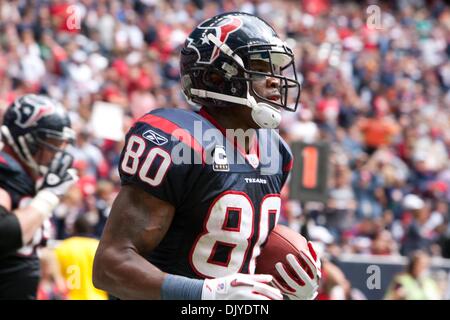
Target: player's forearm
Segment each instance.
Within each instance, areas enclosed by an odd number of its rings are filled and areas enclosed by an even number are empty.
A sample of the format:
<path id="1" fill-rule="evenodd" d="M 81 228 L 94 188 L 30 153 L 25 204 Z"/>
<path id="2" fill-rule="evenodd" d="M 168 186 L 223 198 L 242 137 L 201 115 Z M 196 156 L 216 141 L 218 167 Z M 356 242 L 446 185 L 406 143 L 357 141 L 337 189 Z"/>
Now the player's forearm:
<path id="1" fill-rule="evenodd" d="M 32 240 L 35 233 L 42 225 L 46 217 L 41 214 L 35 209 L 31 207 L 24 207 L 26 208 L 14 210 L 14 213 L 17 217 L 19 221 L 21 227 L 22 235 L 22 244 L 24 245 L 28 243 Z"/>
<path id="2" fill-rule="evenodd" d="M 12 212 L 9 211 L 2 206 L 1 209 L 2 215 L 7 217 L 9 221 L 6 226 L 7 230 L 4 230 L 0 233 L 3 235 L 14 238 L 14 247 L 11 247 L 10 250 L 16 250 L 32 241 L 33 238 L 36 232 L 42 225 L 44 221 L 48 218 L 48 214 L 43 214 L 42 210 L 37 209 L 31 205 L 21 209 L 17 209 Z"/>
<path id="3" fill-rule="evenodd" d="M 24 245 L 30 242 L 33 238 L 36 231 L 41 227 L 45 220 L 50 218 L 53 210 L 59 203 L 59 198 L 55 195 L 47 191 L 40 191 L 33 199 L 29 205 L 23 208 L 14 210 L 14 214 L 18 217 L 22 232 L 22 240 Z"/>
<path id="4" fill-rule="evenodd" d="M 100 249 L 97 253 L 94 261 L 93 280 L 94 285 L 98 288 L 104 290 L 121 299 L 147 300 L 148 299 L 161 299 L 161 287 L 166 274 L 150 263 L 132 249 L 113 249 L 109 248 L 104 250 Z"/>

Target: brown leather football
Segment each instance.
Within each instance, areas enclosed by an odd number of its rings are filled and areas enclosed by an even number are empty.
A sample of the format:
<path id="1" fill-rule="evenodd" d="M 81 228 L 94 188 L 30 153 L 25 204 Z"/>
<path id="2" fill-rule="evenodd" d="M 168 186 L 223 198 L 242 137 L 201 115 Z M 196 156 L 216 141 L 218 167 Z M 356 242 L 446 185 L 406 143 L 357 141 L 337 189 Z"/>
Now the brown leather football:
<path id="1" fill-rule="evenodd" d="M 282 262 L 286 270 L 299 284 L 304 285 L 303 281 L 297 276 L 295 272 L 290 266 L 286 259 L 287 254 L 292 253 L 310 276 L 312 273 L 300 254 L 300 251 L 309 252 L 307 241 L 302 235 L 286 226 L 281 225 L 277 225 L 269 235 L 268 239 L 260 254 L 256 260 L 256 274 L 271 274 L 286 290 L 291 291 L 290 288 L 279 275 L 275 267 L 275 263 Z"/>

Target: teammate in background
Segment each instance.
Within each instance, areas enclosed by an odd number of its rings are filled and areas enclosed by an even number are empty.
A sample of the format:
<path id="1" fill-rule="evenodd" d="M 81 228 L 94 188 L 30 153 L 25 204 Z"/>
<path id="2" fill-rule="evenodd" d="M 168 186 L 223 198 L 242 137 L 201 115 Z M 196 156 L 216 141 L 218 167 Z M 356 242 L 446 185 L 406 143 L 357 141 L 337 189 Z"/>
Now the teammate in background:
<path id="1" fill-rule="evenodd" d="M 296 299 L 312 299 L 316 297 L 320 272 L 320 263 L 310 244 L 310 254 L 304 262 L 308 273 L 302 268 L 302 262 L 288 258 L 289 264 L 276 264 L 283 282 L 272 282 L 277 288 L 270 285 L 273 279 L 271 275 L 255 275 L 255 261 L 270 232 L 276 225 L 280 212 L 280 193 L 292 166 L 292 156 L 289 148 L 273 129 L 279 126 L 281 119 L 281 109 L 296 111 L 300 90 L 292 52 L 267 23 L 255 16 L 243 13 L 226 13 L 204 21 L 190 34 L 181 53 L 181 79 L 183 91 L 189 102 L 202 106 L 199 112 L 184 111 L 179 109 L 157 109 L 139 118 L 127 135 L 119 167 L 122 187 L 114 203 L 95 257 L 93 277 L 94 285 L 122 299 L 283 299 L 282 292 Z M 229 129 L 235 130 L 235 137 L 229 138 Z"/>
<path id="2" fill-rule="evenodd" d="M 36 252 L 36 248 L 45 242 L 50 222 L 48 221 L 54 208 L 58 205 L 60 196 L 64 194 L 77 180 L 77 175 L 71 168 L 73 157 L 64 151 L 65 147 L 74 140 L 74 133 L 71 127 L 70 120 L 62 105 L 47 97 L 29 94 L 18 99 L 8 107 L 4 115 L 1 133 L 3 148 L 0 152 L 0 212 L 3 218 L 11 222 L 0 233 L 1 252 L 0 257 L 0 299 L 35 299 L 39 276 L 39 262 Z"/>

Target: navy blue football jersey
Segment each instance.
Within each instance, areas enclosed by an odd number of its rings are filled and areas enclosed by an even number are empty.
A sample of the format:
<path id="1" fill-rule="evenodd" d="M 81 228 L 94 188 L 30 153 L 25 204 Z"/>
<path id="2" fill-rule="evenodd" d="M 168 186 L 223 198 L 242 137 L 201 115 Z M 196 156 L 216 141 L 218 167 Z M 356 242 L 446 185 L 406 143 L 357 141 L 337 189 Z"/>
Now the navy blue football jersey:
<path id="1" fill-rule="evenodd" d="M 12 201 L 12 208 L 13 210 L 18 208 L 21 200 L 27 197 L 33 197 L 35 194 L 35 185 L 32 179 L 17 161 L 7 153 L 3 151 L 0 151 L 0 187 L 9 193 Z"/>
<path id="2" fill-rule="evenodd" d="M 36 254 L 36 245 L 45 242 L 44 227 L 36 233 L 36 234 L 31 244 L 20 249 L 15 253 L 0 257 L 0 299 L 30 299 L 34 298 L 39 277 L 39 261 Z M 35 195 L 35 184 L 33 180 L 16 160 L 4 151 L 0 151 L 0 188 L 4 189 L 10 196 L 12 201 L 12 211 L 25 204 Z"/>
<path id="3" fill-rule="evenodd" d="M 289 148 L 275 130 L 263 129 L 256 130 L 256 137 L 248 155 L 230 135 L 216 123 L 213 118 L 202 109 L 199 113 L 177 109 L 157 109 L 138 119 L 126 136 L 126 143 L 121 155 L 119 169 L 122 185 L 134 184 L 156 197 L 172 204 L 176 209 L 173 221 L 167 233 L 159 245 L 146 255 L 147 260 L 166 272 L 196 278 L 214 278 L 237 273 L 254 273 L 256 258 L 269 233 L 277 224 L 281 204 L 280 193 L 292 166 L 292 155 Z"/>

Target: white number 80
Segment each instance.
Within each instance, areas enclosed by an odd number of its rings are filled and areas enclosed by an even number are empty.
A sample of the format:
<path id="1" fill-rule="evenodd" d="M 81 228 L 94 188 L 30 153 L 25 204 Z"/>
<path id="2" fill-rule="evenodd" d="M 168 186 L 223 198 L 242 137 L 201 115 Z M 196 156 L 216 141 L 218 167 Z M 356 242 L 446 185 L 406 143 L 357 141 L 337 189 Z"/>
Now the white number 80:
<path id="1" fill-rule="evenodd" d="M 139 169 L 140 160 L 146 148 L 146 143 L 144 139 L 138 136 L 134 135 L 129 138 L 121 165 L 121 169 L 127 174 L 134 175 L 139 170 L 139 177 L 142 181 L 154 187 L 159 185 L 167 172 L 171 162 L 171 158 L 168 152 L 158 147 L 154 147 L 148 152 L 145 160 Z M 158 155 L 162 160 L 154 176 L 149 178 L 148 173 Z"/>

